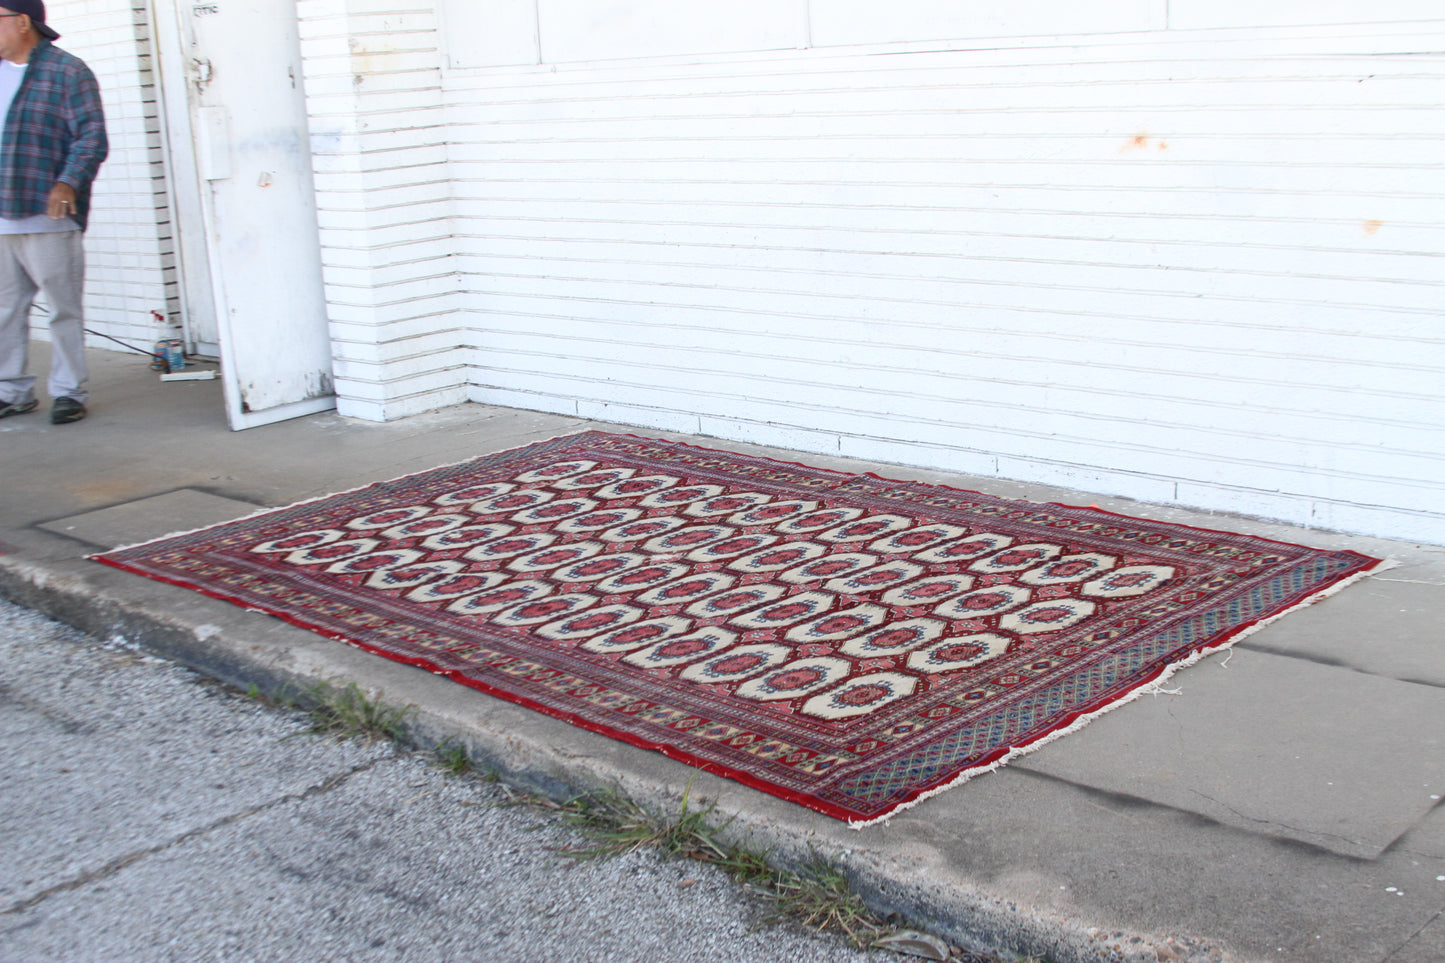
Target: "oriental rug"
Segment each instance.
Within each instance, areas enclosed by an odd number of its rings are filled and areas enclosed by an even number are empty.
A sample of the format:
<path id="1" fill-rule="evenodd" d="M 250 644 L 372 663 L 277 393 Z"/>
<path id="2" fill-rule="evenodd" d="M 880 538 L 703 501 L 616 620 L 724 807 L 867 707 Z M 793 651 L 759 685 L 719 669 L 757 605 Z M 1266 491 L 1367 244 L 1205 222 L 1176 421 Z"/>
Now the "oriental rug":
<path id="1" fill-rule="evenodd" d="M 967 491 L 825 470 L 672 442 L 587 431 L 93 557 L 103 563 L 233 602 L 637 746 L 646 747 L 857 825 L 874 821 L 1029 750 L 1140 694 L 1172 671 L 1367 572 L 1377 561 L 1349 551 L 1333 552 L 1074 507 L 1020 502 Z"/>

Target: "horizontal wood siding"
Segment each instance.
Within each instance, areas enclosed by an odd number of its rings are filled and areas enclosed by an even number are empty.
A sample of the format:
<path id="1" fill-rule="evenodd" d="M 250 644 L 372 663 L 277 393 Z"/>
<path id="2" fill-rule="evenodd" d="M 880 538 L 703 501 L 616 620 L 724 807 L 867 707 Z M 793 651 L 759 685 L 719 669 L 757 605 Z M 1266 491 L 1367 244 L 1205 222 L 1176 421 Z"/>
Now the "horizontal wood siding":
<path id="1" fill-rule="evenodd" d="M 446 78 L 457 269 L 463 280 L 475 399 L 891 461 L 1066 484 L 1148 499 L 1247 512 L 1323 526 L 1445 542 L 1445 194 L 1442 159 L 1445 20 L 1412 25 L 1173 31 L 980 44 L 980 49 L 865 48 L 448 72 Z"/>
<path id="2" fill-rule="evenodd" d="M 298 3 L 325 282 L 339 413 L 380 421 L 467 400 L 468 333 L 459 327 L 456 316 L 458 279 L 454 268 L 446 142 L 435 16 L 427 0 L 302 0 Z"/>

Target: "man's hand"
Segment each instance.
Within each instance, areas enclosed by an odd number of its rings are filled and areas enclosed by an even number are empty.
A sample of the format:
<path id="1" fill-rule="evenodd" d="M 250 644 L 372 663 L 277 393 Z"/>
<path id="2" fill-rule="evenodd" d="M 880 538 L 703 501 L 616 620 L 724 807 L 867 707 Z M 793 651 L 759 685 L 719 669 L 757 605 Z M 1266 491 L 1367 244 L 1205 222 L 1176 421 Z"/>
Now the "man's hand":
<path id="1" fill-rule="evenodd" d="M 57 220 L 77 213 L 75 188 L 66 183 L 60 182 L 53 187 L 49 195 L 47 213 L 50 218 Z"/>

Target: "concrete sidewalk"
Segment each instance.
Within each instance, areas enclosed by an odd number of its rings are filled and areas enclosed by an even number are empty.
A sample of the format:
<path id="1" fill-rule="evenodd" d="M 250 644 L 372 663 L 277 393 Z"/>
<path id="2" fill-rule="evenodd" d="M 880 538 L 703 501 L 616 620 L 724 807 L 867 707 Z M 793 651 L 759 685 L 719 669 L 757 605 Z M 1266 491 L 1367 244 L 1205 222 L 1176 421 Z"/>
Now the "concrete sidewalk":
<path id="1" fill-rule="evenodd" d="M 605 782 L 660 805 L 691 791 L 712 798 L 758 841 L 799 856 L 814 848 L 845 863 L 878 907 L 898 908 L 959 945 L 1035 954 L 1056 961 L 1209 959 L 1399 963 L 1445 962 L 1445 628 L 1445 548 L 1361 538 L 1144 505 L 1077 492 L 677 437 L 836 469 L 867 471 L 1036 500 L 1098 505 L 1113 511 L 1392 558 L 1400 565 L 1252 635 L 1230 655 L 1216 655 L 1173 677 L 1170 693 L 1138 700 L 1012 764 L 861 831 L 752 790 L 236 607 L 84 560 L 89 553 L 599 425 L 580 419 L 466 405 L 382 426 L 323 414 L 238 434 L 226 430 L 218 382 L 160 383 L 142 357 L 94 351 L 92 415 L 76 425 L 52 427 L 42 410 L 0 422 L 0 594 L 102 637 L 121 635 L 234 684 L 269 687 L 342 677 L 418 709 L 413 734 L 422 741 L 459 736 L 480 761 L 527 785 L 558 791 Z"/>

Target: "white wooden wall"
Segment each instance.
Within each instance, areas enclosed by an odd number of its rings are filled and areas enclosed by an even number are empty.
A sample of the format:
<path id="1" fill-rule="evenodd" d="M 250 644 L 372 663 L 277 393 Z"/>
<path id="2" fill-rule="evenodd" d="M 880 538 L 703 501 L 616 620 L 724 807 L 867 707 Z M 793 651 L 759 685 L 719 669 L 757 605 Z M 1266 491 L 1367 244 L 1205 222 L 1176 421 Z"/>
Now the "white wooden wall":
<path id="1" fill-rule="evenodd" d="M 1445 189 L 1441 182 L 1445 22 L 1435 4 L 1409 0 L 1249 3 L 1227 0 L 1109 1 L 989 3 L 977 37 L 854 45 L 899 22 L 919 30 L 964 4 L 897 0 L 885 22 L 864 15 L 886 5 L 847 0 L 771 4 L 772 18 L 702 33 L 670 22 L 668 10 L 736 11 L 722 0 L 541 0 L 531 21 L 521 0 L 442 2 L 456 257 L 474 350 L 472 399 L 824 452 L 1028 480 L 1412 539 L 1445 542 Z M 1079 24 L 1098 11 L 1114 34 L 1025 37 L 1030 24 Z M 491 10 L 500 34 L 479 32 Z"/>
<path id="2" fill-rule="evenodd" d="M 1441 327 L 1445 210 L 1441 183 L 1445 15 L 1428 0 L 691 0 L 298 0 L 341 412 L 389 420 L 465 398 L 818 451 L 1021 479 L 1430 542 L 1445 542 L 1445 338 Z M 152 309 L 174 314 L 176 294 L 143 0 L 51 0 L 51 20 L 103 79 L 112 140 L 89 237 L 91 326 L 146 342 Z"/>
<path id="3" fill-rule="evenodd" d="M 47 21 L 62 34 L 56 45 L 84 59 L 101 82 L 111 152 L 94 186 L 93 206 L 86 238 L 87 271 L 86 326 L 146 349 L 163 330 L 150 313 L 156 311 L 179 324 L 178 290 L 169 209 L 161 163 L 162 143 L 153 83 L 149 20 L 145 0 L 52 0 L 47 5 Z M 92 346 L 123 350 L 105 339 L 87 338 Z M 47 338 L 43 315 L 37 315 L 34 334 Z"/>
<path id="4" fill-rule="evenodd" d="M 395 418 L 467 400 L 470 335 L 457 315 L 459 282 L 452 259 L 451 184 L 448 172 L 436 16 L 428 0 L 299 0 L 298 7 L 326 289 L 334 355 L 335 390 L 340 414 L 376 420 Z"/>

